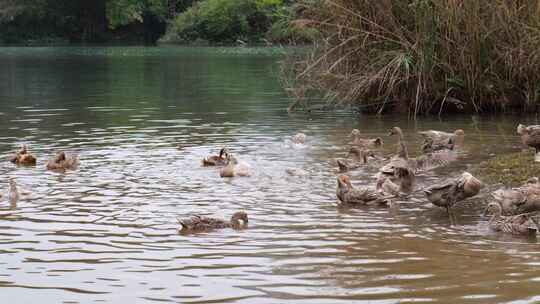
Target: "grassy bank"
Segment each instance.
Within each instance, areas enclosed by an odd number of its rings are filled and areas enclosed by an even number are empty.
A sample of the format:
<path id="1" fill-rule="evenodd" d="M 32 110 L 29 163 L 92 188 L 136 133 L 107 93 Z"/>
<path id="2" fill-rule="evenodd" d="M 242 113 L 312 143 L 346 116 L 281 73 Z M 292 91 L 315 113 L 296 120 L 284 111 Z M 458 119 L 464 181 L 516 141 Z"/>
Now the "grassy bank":
<path id="1" fill-rule="evenodd" d="M 489 0 L 468 1 L 394 0 L 374 1 L 366 0 L 299 0 L 296 19 L 293 23 L 296 28 L 316 30 L 319 34 L 309 54 L 292 57 L 286 64 L 285 77 L 291 93 L 304 105 L 316 100 L 337 104 L 353 104 L 371 112 L 381 112 L 387 110 L 416 114 L 425 113 L 445 113 L 453 110 L 474 112 L 499 111 L 518 108 L 525 110 L 536 109 L 540 90 L 540 3 L 535 1 Z"/>
<path id="2" fill-rule="evenodd" d="M 526 182 L 526 180 L 532 177 L 540 177 L 540 163 L 534 163 L 534 153 L 530 152 L 519 152 L 495 157 L 489 160 L 482 162 L 473 168 L 471 173 L 476 176 L 484 182 L 488 184 L 502 183 L 509 186 L 519 186 Z"/>

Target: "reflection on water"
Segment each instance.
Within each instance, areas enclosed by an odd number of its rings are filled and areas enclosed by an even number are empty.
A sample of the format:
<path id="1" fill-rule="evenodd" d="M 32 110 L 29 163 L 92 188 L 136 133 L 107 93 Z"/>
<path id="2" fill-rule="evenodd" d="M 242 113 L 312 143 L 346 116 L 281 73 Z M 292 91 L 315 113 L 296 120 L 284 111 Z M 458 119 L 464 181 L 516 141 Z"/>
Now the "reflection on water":
<path id="1" fill-rule="evenodd" d="M 40 49 L 0 48 L 0 153 L 6 157 L 22 143 L 28 143 L 38 158 L 37 168 L 16 167 L 8 162 L 0 162 L 0 184 L 7 190 L 7 178 L 12 176 L 33 194 L 13 206 L 4 200 L 0 205 L 0 284 L 3 297 L 21 303 L 72 303 L 178 302 L 183 303 L 399 303 L 426 302 L 451 303 L 540 302 L 540 249 L 535 241 L 503 237 L 487 231 L 485 220 L 479 217 L 482 200 L 472 200 L 456 208 L 458 225 L 451 226 L 444 210 L 432 207 L 419 196 L 401 203 L 399 211 L 383 209 L 336 209 L 334 158 L 347 154 L 347 135 L 353 127 L 361 129 L 367 136 L 384 136 L 387 152 L 393 151 L 392 140 L 386 137 L 389 127 L 399 124 L 405 131 L 412 154 L 417 153 L 419 140 L 413 132 L 433 128 L 447 130 L 462 128 L 467 134 L 465 153 L 457 164 L 418 177 L 420 187 L 466 170 L 469 165 L 489 156 L 520 149 L 514 117 L 455 117 L 441 121 L 426 118 L 415 122 L 399 117 L 359 117 L 349 113 L 286 114 L 287 101 L 275 77 L 277 57 L 260 52 L 239 55 L 222 49 L 170 48 L 80 48 Z M 251 220 L 249 230 L 223 230 L 187 236 L 178 234 L 176 218 L 196 213 L 226 218 L 239 209 L 247 211 Z M 252 164 L 252 178 L 220 179 L 217 169 L 199 165 L 202 158 L 226 145 L 242 160 Z M 45 163 L 59 148 L 81 154 L 81 169 L 63 174 L 45 171 Z M 351 173 L 355 185 L 372 184 L 375 167 Z M 308 135 L 307 145 L 290 145 L 285 139 L 300 130 Z M 289 176 L 286 169 L 303 169 L 307 175 Z"/>

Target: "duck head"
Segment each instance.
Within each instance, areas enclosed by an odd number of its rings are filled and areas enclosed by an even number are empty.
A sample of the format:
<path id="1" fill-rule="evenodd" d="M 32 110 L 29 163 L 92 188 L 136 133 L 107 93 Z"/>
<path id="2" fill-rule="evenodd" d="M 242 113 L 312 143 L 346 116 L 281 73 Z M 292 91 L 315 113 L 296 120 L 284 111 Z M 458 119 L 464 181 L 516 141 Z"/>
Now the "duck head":
<path id="1" fill-rule="evenodd" d="M 341 191 L 345 192 L 349 191 L 352 187 L 349 176 L 345 175 L 339 175 L 337 179 L 338 187 Z"/>
<path id="2" fill-rule="evenodd" d="M 519 124 L 517 127 L 517 133 L 520 135 L 522 135 L 526 133 L 526 128 L 523 124 Z"/>
<path id="3" fill-rule="evenodd" d="M 381 147 L 383 146 L 383 142 L 382 138 L 378 137 L 373 141 L 375 147 Z"/>
<path id="4" fill-rule="evenodd" d="M 502 214 L 502 206 L 499 204 L 494 202 L 490 202 L 492 203 L 489 203 L 485 210 L 483 214 L 484 217 L 490 214 L 494 216 L 501 216 Z"/>
<path id="5" fill-rule="evenodd" d="M 349 137 L 357 137 L 361 135 L 359 134 L 361 134 L 359 129 L 353 129 L 349 135 Z"/>
<path id="6" fill-rule="evenodd" d="M 388 136 L 398 136 L 399 138 L 403 138 L 403 133 L 400 127 L 392 127 L 389 132 Z"/>
<path id="7" fill-rule="evenodd" d="M 238 229 L 246 227 L 248 223 L 248 217 L 246 212 L 241 211 L 233 214 L 231 218 L 231 225 L 234 229 Z"/>
<path id="8" fill-rule="evenodd" d="M 16 184 L 16 179 L 14 177 L 10 177 L 9 180 L 9 182 L 10 188 L 15 189 L 16 189 L 17 183 Z"/>
<path id="9" fill-rule="evenodd" d="M 482 182 L 476 178 L 471 174 L 465 171 L 462 175 L 463 183 L 463 187 L 466 194 L 472 196 L 476 195 L 483 187 L 484 186 Z"/>
<path id="10" fill-rule="evenodd" d="M 228 148 L 226 147 L 225 147 L 221 149 L 219 154 L 219 158 L 226 158 L 228 156 L 229 152 Z"/>
<path id="11" fill-rule="evenodd" d="M 66 160 L 66 156 L 65 152 L 62 151 L 58 153 L 54 161 L 55 163 L 59 163 Z"/>
<path id="12" fill-rule="evenodd" d="M 464 136 L 465 134 L 464 130 L 460 129 L 458 129 L 454 131 L 454 135 L 459 136 Z"/>
<path id="13" fill-rule="evenodd" d="M 307 136 L 303 133 L 297 133 L 297 134 L 293 136 L 293 142 L 298 144 L 302 144 L 305 143 L 306 137 Z"/>

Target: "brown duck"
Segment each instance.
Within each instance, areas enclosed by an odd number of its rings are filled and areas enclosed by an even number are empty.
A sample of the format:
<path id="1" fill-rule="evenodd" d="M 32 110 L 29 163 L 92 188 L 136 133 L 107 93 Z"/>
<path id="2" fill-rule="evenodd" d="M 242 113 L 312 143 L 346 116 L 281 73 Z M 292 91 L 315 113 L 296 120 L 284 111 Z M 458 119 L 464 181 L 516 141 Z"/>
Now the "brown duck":
<path id="1" fill-rule="evenodd" d="M 537 178 L 531 178 L 523 185 L 521 187 L 505 189 L 505 188 L 496 190 L 491 194 L 493 201 L 501 206 L 502 214 L 505 215 L 514 215 L 536 211 L 540 211 L 540 184 Z"/>
<path id="2" fill-rule="evenodd" d="M 468 172 L 464 172 L 460 177 L 428 188 L 424 192 L 429 201 L 436 206 L 442 207 L 446 208 L 448 212 L 450 212 L 450 208 L 457 203 L 463 200 L 474 196 L 478 194 L 483 185 L 481 182 Z"/>
<path id="3" fill-rule="evenodd" d="M 362 139 L 360 130 L 356 129 L 353 129 L 349 136 L 353 138 L 352 143 L 353 147 L 354 146 L 369 148 L 381 148 L 383 144 L 383 140 L 379 137 L 375 138 L 363 138 Z"/>
<path id="4" fill-rule="evenodd" d="M 202 164 L 203 162 L 203 166 L 223 166 L 227 164 L 227 160 L 226 158 L 228 154 L 228 149 L 226 148 L 222 148 L 219 153 L 218 155 L 212 155 L 207 157 L 203 159 Z"/>
<path id="5" fill-rule="evenodd" d="M 375 190 L 366 188 L 362 189 L 354 188 L 351 183 L 349 176 L 345 175 L 341 175 L 337 177 L 337 185 L 336 194 L 340 204 L 345 205 L 362 205 L 375 204 L 384 205 L 389 203 L 392 197 L 391 195 Z"/>
<path id="6" fill-rule="evenodd" d="M 227 157 L 227 165 L 220 170 L 220 177 L 231 177 L 242 176 L 246 177 L 251 175 L 249 166 L 245 164 L 239 164 L 237 160 L 232 154 L 228 154 Z"/>
<path id="7" fill-rule="evenodd" d="M 517 132 L 521 137 L 522 143 L 527 146 L 531 147 L 535 149 L 535 162 L 540 162 L 540 125 L 532 125 L 526 126 L 519 124 L 517 128 Z"/>
<path id="8" fill-rule="evenodd" d="M 79 165 L 80 161 L 79 162 L 79 157 L 76 155 L 66 155 L 66 153 L 62 151 L 57 154 L 55 158 L 51 159 L 47 164 L 47 169 L 50 170 L 72 170 L 76 169 Z"/>
<path id="9" fill-rule="evenodd" d="M 438 144 L 442 144 L 447 143 L 450 141 L 454 144 L 458 146 L 462 145 L 464 141 L 465 133 L 463 129 L 458 129 L 451 133 L 441 131 L 433 130 L 422 131 L 418 132 L 424 139 L 431 139 L 434 143 Z"/>
<path id="10" fill-rule="evenodd" d="M 207 231 L 217 229 L 229 228 L 238 229 L 246 228 L 248 223 L 248 215 L 244 212 L 240 211 L 233 214 L 230 221 L 226 221 L 226 220 L 196 215 L 191 216 L 190 218 L 184 219 L 178 219 L 178 221 L 181 225 L 180 233 L 198 232 Z"/>
<path id="11" fill-rule="evenodd" d="M 452 139 L 451 138 L 445 141 L 440 142 L 436 142 L 431 138 L 427 137 L 424 141 L 421 148 L 422 152 L 426 154 L 435 152 L 440 151 L 452 151 L 454 148 L 454 144 Z"/>
<path id="12" fill-rule="evenodd" d="M 307 136 L 303 133 L 298 133 L 293 136 L 292 135 L 291 141 L 296 144 L 304 144 Z"/>
<path id="13" fill-rule="evenodd" d="M 356 169 L 368 163 L 369 158 L 379 159 L 373 151 L 356 147 L 352 147 L 349 152 L 348 156 L 352 158 L 352 160 L 340 159 L 336 159 L 337 164 L 340 172 L 347 172 L 351 170 Z"/>
<path id="14" fill-rule="evenodd" d="M 20 150 L 13 155 L 10 159 L 11 162 L 20 165 L 34 165 L 36 164 L 36 160 L 35 156 L 28 152 L 27 146 L 23 145 Z"/>
<path id="15" fill-rule="evenodd" d="M 19 192 L 15 178 L 11 177 L 10 179 L 9 177 L 9 185 L 7 197 L 10 202 L 11 203 L 15 203 L 19 200 L 20 196 L 20 192 Z"/>
<path id="16" fill-rule="evenodd" d="M 500 204 L 492 202 L 488 204 L 487 211 L 488 213 L 493 214 L 489 222 L 489 226 L 492 230 L 515 235 L 520 235 L 535 236 L 539 228 L 537 220 L 530 214 L 522 214 L 510 216 L 503 216 L 502 214 L 503 210 Z"/>
<path id="17" fill-rule="evenodd" d="M 379 173 L 377 175 L 377 189 L 382 189 L 382 185 L 388 180 L 395 184 L 399 185 L 400 190 L 404 193 L 410 193 L 413 191 L 415 183 L 416 161 L 415 159 L 410 159 L 408 153 L 407 147 L 405 142 L 401 128 L 397 127 L 393 127 L 390 131 L 390 136 L 398 136 L 397 150 L 397 154 L 391 158 L 389 163 L 379 169 Z"/>
<path id="18" fill-rule="evenodd" d="M 402 161 L 406 160 L 407 164 L 407 168 L 415 173 L 422 171 L 428 171 L 440 167 L 445 166 L 457 159 L 457 155 L 454 151 L 446 150 L 435 151 L 431 153 L 424 154 L 414 158 L 410 158 L 401 128 L 397 127 L 393 127 L 390 132 L 390 136 L 398 136 L 397 149 L 397 155 L 392 158 L 393 161 L 398 160 Z"/>

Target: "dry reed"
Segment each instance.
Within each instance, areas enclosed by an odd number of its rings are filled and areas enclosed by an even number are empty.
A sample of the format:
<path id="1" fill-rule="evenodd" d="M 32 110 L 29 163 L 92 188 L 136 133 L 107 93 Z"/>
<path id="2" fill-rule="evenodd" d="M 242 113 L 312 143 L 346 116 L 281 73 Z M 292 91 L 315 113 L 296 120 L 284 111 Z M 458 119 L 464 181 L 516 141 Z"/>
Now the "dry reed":
<path id="1" fill-rule="evenodd" d="M 455 107 L 472 112 L 492 111 L 518 107 L 524 110 L 535 109 L 540 94 L 540 0 L 535 0 L 298 0 L 296 9 L 298 16 L 291 26 L 314 28 L 320 33 L 309 51 L 294 55 L 284 64 L 284 77 L 289 92 L 296 98 L 290 109 L 300 105 L 309 106 L 310 101 L 321 99 L 330 104 L 352 104 L 370 112 L 381 112 L 387 110 L 407 112 L 415 116 L 421 113 L 443 113 Z"/>

